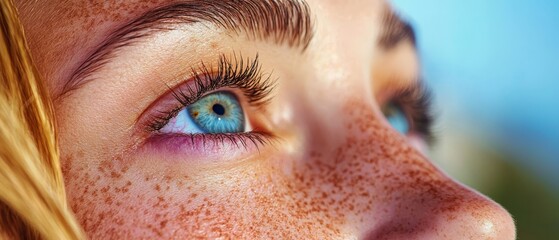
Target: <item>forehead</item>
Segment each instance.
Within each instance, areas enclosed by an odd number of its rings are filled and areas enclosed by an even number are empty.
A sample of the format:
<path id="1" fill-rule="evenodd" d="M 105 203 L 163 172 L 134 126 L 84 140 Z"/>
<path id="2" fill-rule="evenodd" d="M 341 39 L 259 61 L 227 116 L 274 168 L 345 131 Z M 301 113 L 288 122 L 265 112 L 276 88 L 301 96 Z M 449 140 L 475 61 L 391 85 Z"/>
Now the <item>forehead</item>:
<path id="1" fill-rule="evenodd" d="M 35 30 L 41 29 L 45 32 L 54 33 L 72 33 L 81 32 L 89 35 L 101 33 L 107 28 L 114 27 L 119 23 L 123 23 L 152 9 L 171 4 L 201 2 L 210 5 L 223 2 L 220 0 L 184 0 L 180 1 L 162 0 L 120 0 L 100 1 L 78 0 L 68 1 L 62 0 L 42 1 L 16 0 L 25 27 Z M 387 4 L 382 0 L 348 1 L 316 0 L 266 0 L 262 2 L 304 2 L 309 5 L 313 14 L 313 22 L 319 22 L 325 20 L 315 16 L 326 16 L 328 20 L 334 18 L 338 21 L 357 23 L 361 20 L 365 20 L 370 25 L 378 22 L 372 21 L 371 17 L 380 16 L 390 11 Z M 261 3 L 256 0 L 241 0 L 238 4 L 256 2 Z"/>
<path id="2" fill-rule="evenodd" d="M 161 0 L 123 0 L 101 1 L 76 0 L 70 1 L 59 0 L 47 1 L 29 1 L 23 0 L 17 2 L 21 17 L 35 60 L 40 72 L 44 74 L 47 79 L 67 78 L 72 72 L 72 64 L 81 61 L 113 31 L 130 21 L 155 8 L 179 2 L 193 2 L 198 0 L 177 1 Z M 380 0 L 354 1 L 306 0 L 311 10 L 313 24 L 317 26 L 318 31 L 327 29 L 327 34 L 340 36 L 359 33 L 356 29 L 368 28 L 372 30 L 379 27 L 382 17 L 389 9 L 384 1 Z M 222 0 L 205 0 L 205 3 L 218 2 Z M 314 41 L 322 41 L 318 39 Z"/>
<path id="3" fill-rule="evenodd" d="M 16 5 L 27 13 L 41 14 L 42 13 L 70 18 L 74 20 L 79 19 L 85 20 L 92 23 L 97 23 L 109 20 L 112 21 L 126 18 L 128 15 L 132 15 L 161 5 L 183 2 L 195 2 L 201 0 L 113 0 L 101 1 L 79 0 L 72 0 L 68 1 L 64 0 L 39 1 L 25 0 L 16 0 Z M 305 2 L 312 6 L 316 6 L 321 9 L 330 6 L 341 12 L 347 9 L 351 9 L 356 14 L 363 12 L 373 13 L 378 8 L 388 6 L 384 0 L 347 0 L 343 1 L 337 0 L 263 0 L 266 1 L 284 1 Z M 213 2 L 220 2 L 223 0 L 202 0 L 210 5 Z M 238 2 L 249 1 L 251 0 L 244 0 Z"/>

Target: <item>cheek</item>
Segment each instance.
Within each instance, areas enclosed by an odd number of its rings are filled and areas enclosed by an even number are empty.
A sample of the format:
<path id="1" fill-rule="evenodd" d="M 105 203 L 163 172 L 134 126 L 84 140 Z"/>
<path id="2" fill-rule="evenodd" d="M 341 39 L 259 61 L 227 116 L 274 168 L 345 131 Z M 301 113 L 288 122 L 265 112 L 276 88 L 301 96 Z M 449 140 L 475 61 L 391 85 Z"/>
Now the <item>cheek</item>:
<path id="1" fill-rule="evenodd" d="M 141 171 L 132 167 L 128 169 L 119 167 L 115 164 L 105 163 L 96 168 L 91 169 L 65 164 L 64 171 L 71 206 L 88 236 L 93 239 L 102 237 L 123 238 L 145 237 L 152 238 L 178 238 L 186 236 L 206 238 L 256 238 L 260 237 L 273 238 L 282 233 L 286 239 L 296 236 L 335 236 L 341 233 L 340 226 L 343 221 L 330 213 L 325 199 L 319 200 L 316 192 L 305 188 L 305 183 L 275 171 L 269 166 L 249 166 L 234 173 L 220 174 L 208 177 L 194 176 L 179 176 L 174 173 L 167 175 L 151 175 L 135 174 Z M 67 158 L 64 162 L 71 163 L 73 160 Z M 259 159 L 264 162 L 270 159 Z"/>

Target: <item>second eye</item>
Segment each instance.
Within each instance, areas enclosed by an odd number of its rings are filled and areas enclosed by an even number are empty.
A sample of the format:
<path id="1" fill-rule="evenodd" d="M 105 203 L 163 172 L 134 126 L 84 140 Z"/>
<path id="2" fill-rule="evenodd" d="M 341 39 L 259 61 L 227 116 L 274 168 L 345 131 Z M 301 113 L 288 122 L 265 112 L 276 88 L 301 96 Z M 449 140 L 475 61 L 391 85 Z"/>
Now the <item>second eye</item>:
<path id="1" fill-rule="evenodd" d="M 160 130 L 163 133 L 174 133 L 193 134 L 208 133 L 212 134 L 245 132 L 245 121 L 244 112 L 238 100 L 231 92 L 219 91 L 208 95 L 191 104 L 182 110 L 174 117 Z"/>
<path id="2" fill-rule="evenodd" d="M 410 130 L 410 124 L 407 116 L 403 109 L 398 105 L 394 103 L 390 103 L 385 107 L 383 109 L 383 113 L 388 121 L 394 129 L 404 135 L 408 134 Z"/>

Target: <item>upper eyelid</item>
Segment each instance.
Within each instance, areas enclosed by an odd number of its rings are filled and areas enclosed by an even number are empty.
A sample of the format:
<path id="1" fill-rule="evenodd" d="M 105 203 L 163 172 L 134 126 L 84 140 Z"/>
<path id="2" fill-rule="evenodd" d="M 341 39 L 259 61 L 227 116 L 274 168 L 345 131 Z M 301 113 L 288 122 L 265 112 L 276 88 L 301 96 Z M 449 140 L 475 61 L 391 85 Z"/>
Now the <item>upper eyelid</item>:
<path id="1" fill-rule="evenodd" d="M 431 91 L 429 87 L 424 80 L 418 80 L 406 86 L 397 88 L 393 91 L 393 96 L 412 96 L 427 95 L 431 95 Z"/>

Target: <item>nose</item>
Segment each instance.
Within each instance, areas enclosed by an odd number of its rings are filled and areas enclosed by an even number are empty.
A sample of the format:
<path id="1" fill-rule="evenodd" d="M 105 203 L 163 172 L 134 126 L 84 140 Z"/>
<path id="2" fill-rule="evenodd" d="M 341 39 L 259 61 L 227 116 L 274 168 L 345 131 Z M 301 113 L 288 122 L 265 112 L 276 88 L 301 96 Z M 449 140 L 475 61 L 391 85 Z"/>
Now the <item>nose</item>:
<path id="1" fill-rule="evenodd" d="M 515 239 L 515 228 L 513 220 L 506 210 L 491 200 L 449 179 L 443 179 L 436 181 L 424 181 L 416 182 L 414 191 L 404 190 L 393 195 L 383 206 L 378 208 L 378 216 L 381 221 L 373 224 L 373 227 L 363 234 L 363 239 Z"/>
<path id="2" fill-rule="evenodd" d="M 356 226 L 353 231 L 362 239 L 515 239 L 515 225 L 509 213 L 496 203 L 476 192 L 454 181 L 440 171 L 420 153 L 408 143 L 406 139 L 384 123 L 371 107 L 356 101 L 344 107 L 345 134 L 324 137 L 323 134 L 313 134 L 321 139 L 308 138 L 310 142 L 321 142 L 321 144 L 311 144 L 306 173 L 313 175 L 312 180 L 316 188 L 323 192 L 323 197 L 330 198 L 328 209 L 335 209 L 334 217 L 346 219 L 346 226 Z M 326 144 L 324 139 L 337 139 Z M 322 127 L 315 125 L 316 132 Z"/>

